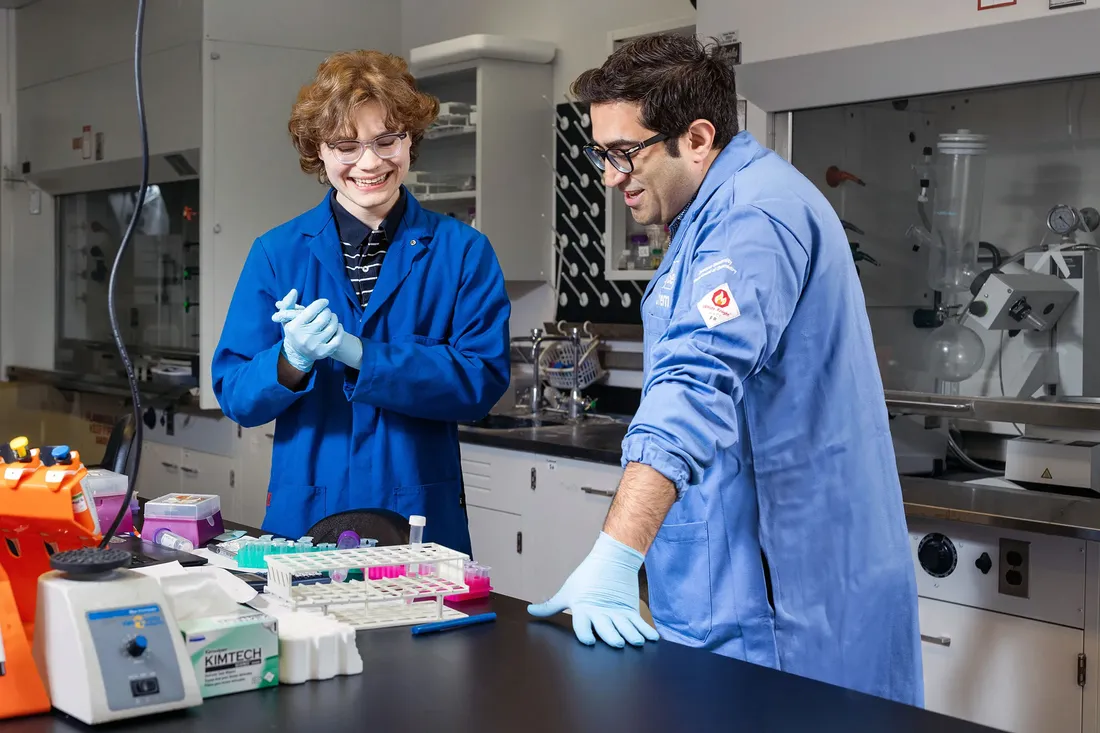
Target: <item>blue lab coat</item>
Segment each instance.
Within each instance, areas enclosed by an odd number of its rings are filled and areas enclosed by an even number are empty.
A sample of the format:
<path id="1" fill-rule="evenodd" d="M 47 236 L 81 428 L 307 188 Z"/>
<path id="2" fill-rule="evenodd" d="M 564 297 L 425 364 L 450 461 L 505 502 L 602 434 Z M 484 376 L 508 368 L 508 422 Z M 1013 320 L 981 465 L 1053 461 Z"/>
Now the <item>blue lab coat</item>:
<path id="1" fill-rule="evenodd" d="M 406 190 L 407 208 L 383 261 L 378 282 L 365 310 L 360 306 L 348 276 L 328 196 L 313 209 L 259 237 L 252 246 L 236 287 L 211 367 L 214 391 L 225 415 L 245 428 L 276 422 L 265 531 L 296 538 L 325 516 L 355 508 L 380 508 L 427 517 L 424 539 L 469 554 L 470 537 L 461 495 L 461 474 L 457 422 L 483 418 L 503 394 L 510 379 L 509 329 L 510 304 L 500 266 L 487 238 L 456 219 L 425 210 Z M 324 297 L 348 334 L 364 338 L 362 366 L 357 372 L 330 358 L 316 363 L 302 391 L 291 391 L 278 383 L 277 368 L 283 337 L 282 325 L 271 321 L 276 303 L 294 288 L 303 306 Z"/>
<path id="2" fill-rule="evenodd" d="M 646 558 L 651 610 L 662 636 L 677 642 L 909 704 L 924 705 L 915 577 L 883 392 L 863 296 L 845 233 L 827 199 L 794 168 L 743 131 L 720 153 L 675 230 L 670 249 L 643 298 L 645 369 L 642 402 L 623 443 L 623 461 L 647 464 L 675 482 L 678 495 Z M 769 569 L 775 608 L 769 603 L 762 552 Z"/>

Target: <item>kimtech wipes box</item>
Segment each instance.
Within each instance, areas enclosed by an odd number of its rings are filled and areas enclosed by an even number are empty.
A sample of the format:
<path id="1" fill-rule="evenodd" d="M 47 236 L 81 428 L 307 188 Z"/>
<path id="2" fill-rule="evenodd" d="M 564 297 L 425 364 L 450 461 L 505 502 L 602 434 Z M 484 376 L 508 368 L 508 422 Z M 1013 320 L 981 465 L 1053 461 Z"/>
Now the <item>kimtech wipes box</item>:
<path id="1" fill-rule="evenodd" d="M 247 608 L 235 614 L 186 620 L 179 624 L 203 698 L 275 686 L 279 684 L 279 647 L 276 618 Z"/>

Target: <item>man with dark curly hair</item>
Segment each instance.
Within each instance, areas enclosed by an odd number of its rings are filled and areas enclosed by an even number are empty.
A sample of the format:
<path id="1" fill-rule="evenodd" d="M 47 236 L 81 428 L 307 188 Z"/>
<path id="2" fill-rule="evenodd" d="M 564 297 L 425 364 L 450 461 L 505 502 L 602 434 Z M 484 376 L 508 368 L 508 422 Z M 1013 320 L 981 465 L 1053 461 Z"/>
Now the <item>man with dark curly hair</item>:
<path id="1" fill-rule="evenodd" d="M 584 151 L 609 190 L 616 189 L 638 224 L 670 226 L 670 246 L 641 303 L 644 342 L 642 399 L 622 444 L 623 476 L 593 549 L 551 599 L 529 609 L 541 618 L 570 608 L 577 639 L 620 647 L 664 639 L 912 705 L 923 705 L 923 677 L 916 579 L 882 385 L 863 295 L 842 224 L 823 194 L 795 168 L 738 126 L 735 71 L 722 50 L 692 37 L 670 34 L 638 38 L 617 49 L 601 67 L 584 72 L 571 88 L 578 102 L 590 105 L 593 141 Z M 638 575 L 644 560 L 654 629 L 640 615 Z"/>
<path id="2" fill-rule="evenodd" d="M 402 58 L 373 51 L 336 53 L 321 64 L 313 81 L 300 90 L 288 127 L 303 170 L 330 188 L 319 205 L 261 236 L 253 244 L 238 281 L 212 363 L 213 388 L 225 415 L 246 428 L 277 421 L 263 530 L 296 538 L 323 517 L 355 508 L 381 508 L 427 518 L 424 539 L 469 553 L 470 541 L 462 494 L 457 422 L 482 418 L 503 394 L 509 382 L 509 303 L 500 266 L 487 237 L 457 220 L 424 209 L 402 184 L 425 132 L 438 113 L 439 101 L 420 91 Z"/>

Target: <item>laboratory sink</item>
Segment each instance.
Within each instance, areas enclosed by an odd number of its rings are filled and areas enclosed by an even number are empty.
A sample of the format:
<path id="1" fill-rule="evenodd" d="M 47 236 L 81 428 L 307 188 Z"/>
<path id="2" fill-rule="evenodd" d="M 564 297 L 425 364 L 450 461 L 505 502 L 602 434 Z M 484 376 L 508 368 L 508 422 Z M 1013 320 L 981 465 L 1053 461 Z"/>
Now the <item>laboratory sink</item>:
<path id="1" fill-rule="evenodd" d="M 491 414 L 480 420 L 463 424 L 476 428 L 492 430 L 504 430 L 534 428 L 553 426 L 565 424 L 565 419 L 549 418 L 542 416 L 525 416 L 501 414 Z"/>

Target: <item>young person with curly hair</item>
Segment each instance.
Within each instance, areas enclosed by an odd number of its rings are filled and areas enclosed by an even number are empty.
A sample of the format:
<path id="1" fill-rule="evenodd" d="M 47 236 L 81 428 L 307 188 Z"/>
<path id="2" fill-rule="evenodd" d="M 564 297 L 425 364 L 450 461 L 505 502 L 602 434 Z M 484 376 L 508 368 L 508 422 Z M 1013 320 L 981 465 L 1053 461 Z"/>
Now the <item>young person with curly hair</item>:
<path id="1" fill-rule="evenodd" d="M 320 65 L 314 80 L 300 90 L 288 127 L 302 170 L 330 188 L 317 206 L 259 237 L 252 246 L 235 290 L 212 365 L 213 387 L 225 415 L 246 428 L 276 422 L 264 531 L 297 538 L 323 517 L 351 509 L 378 508 L 427 517 L 424 539 L 469 553 L 470 543 L 462 490 L 457 422 L 482 418 L 503 394 L 509 384 L 509 301 L 498 261 L 486 236 L 456 220 L 424 209 L 402 184 L 426 130 L 438 113 L 439 101 L 420 91 L 402 58 L 373 51 L 335 53 Z"/>

